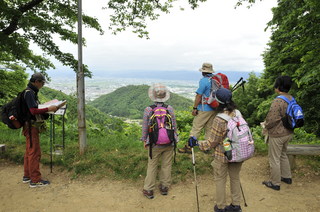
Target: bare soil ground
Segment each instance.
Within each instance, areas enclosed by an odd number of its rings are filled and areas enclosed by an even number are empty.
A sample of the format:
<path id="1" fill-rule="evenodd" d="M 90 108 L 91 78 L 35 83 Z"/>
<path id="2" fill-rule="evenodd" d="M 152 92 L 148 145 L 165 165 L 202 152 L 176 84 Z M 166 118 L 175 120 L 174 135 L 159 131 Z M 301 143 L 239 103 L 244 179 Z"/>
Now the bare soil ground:
<path id="1" fill-rule="evenodd" d="M 58 168 L 54 168 L 51 174 L 49 167 L 43 166 L 41 168 L 43 178 L 51 180 L 51 185 L 46 187 L 36 188 L 29 188 L 28 184 L 22 184 L 23 166 L 10 163 L 0 159 L 0 212 L 23 211 L 50 211 L 54 212 L 67 211 L 85 211 L 106 211 L 111 212 L 115 211 L 126 212 L 145 211 L 182 212 L 197 211 L 194 179 L 172 185 L 168 195 L 163 197 L 156 189 L 154 199 L 150 200 L 144 197 L 141 192 L 143 184 L 143 180 L 135 183 L 123 181 L 113 181 L 109 179 L 93 180 L 93 177 L 77 180 L 70 180 L 70 174 L 65 172 L 59 172 Z M 265 187 L 260 183 L 264 180 L 267 180 L 269 174 L 267 157 L 257 156 L 245 162 L 241 172 L 241 181 L 248 207 L 242 206 L 244 212 L 320 212 L 320 178 L 319 173 L 312 172 L 299 161 L 298 161 L 296 170 L 293 174 L 293 185 L 281 184 L 281 191 L 275 191 Z M 215 188 L 212 176 L 198 176 L 198 187 L 200 211 L 213 211 L 215 196 Z"/>

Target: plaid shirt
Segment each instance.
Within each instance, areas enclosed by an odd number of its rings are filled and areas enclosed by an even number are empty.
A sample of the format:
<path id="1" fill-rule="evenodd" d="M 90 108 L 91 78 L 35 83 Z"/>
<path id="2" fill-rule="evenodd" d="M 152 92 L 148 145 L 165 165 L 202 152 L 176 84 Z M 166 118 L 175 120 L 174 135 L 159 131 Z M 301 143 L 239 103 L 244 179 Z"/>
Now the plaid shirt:
<path id="1" fill-rule="evenodd" d="M 148 128 L 149 120 L 151 116 L 152 112 L 152 108 L 149 106 L 150 107 L 146 107 L 144 111 L 143 121 L 142 128 L 142 136 L 140 140 L 146 142 L 146 144 L 149 144 Z M 172 106 L 168 105 L 167 109 L 168 109 L 169 114 L 171 115 L 172 121 L 172 125 L 174 129 L 174 134 L 176 142 L 178 142 L 178 136 L 177 129 L 176 118 L 174 112 L 174 110 Z M 156 106 L 162 106 L 162 103 L 156 103 Z"/>
<path id="2" fill-rule="evenodd" d="M 221 118 L 216 116 L 213 121 L 212 127 L 208 140 L 203 141 L 198 143 L 201 150 L 210 150 L 211 148 L 215 148 L 214 156 L 216 160 L 218 160 L 224 163 L 228 163 L 228 161 L 225 156 L 224 154 L 225 150 L 224 152 L 223 142 L 227 135 L 227 121 Z M 234 114 L 232 113 L 233 114 L 228 114 L 230 115 Z"/>

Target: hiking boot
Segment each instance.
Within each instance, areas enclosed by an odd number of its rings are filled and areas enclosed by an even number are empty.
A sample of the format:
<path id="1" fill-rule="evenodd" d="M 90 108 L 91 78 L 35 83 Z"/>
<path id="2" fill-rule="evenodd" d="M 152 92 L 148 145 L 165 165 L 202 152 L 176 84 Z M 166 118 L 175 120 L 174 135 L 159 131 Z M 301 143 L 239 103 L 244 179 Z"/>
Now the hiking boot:
<path id="1" fill-rule="evenodd" d="M 168 193 L 169 188 L 161 185 L 159 185 L 159 187 L 161 195 L 167 195 Z"/>
<path id="2" fill-rule="evenodd" d="M 281 177 L 281 181 L 287 184 L 292 184 L 292 178 L 285 178 Z"/>
<path id="3" fill-rule="evenodd" d="M 149 190 L 144 190 L 143 188 L 143 195 L 147 197 L 149 199 L 153 199 L 154 198 L 153 191 L 151 190 L 147 191 Z"/>
<path id="4" fill-rule="evenodd" d="M 34 182 L 30 181 L 29 187 L 31 188 L 40 187 L 46 186 L 50 184 L 50 182 L 48 181 L 42 180 L 38 182 Z"/>
<path id="5" fill-rule="evenodd" d="M 269 188 L 279 191 L 280 190 L 280 186 L 279 185 L 275 185 L 270 181 L 263 181 L 262 184 L 263 184 Z"/>
<path id="6" fill-rule="evenodd" d="M 32 180 L 28 177 L 23 176 L 23 178 L 22 182 L 24 183 L 28 183 Z"/>
<path id="7" fill-rule="evenodd" d="M 214 207 L 214 212 L 225 212 L 225 209 L 219 209 L 216 204 Z"/>
<path id="8" fill-rule="evenodd" d="M 230 205 L 225 207 L 225 212 L 242 212 L 242 210 L 240 206 L 241 205 L 236 205 L 230 204 Z"/>
<path id="9" fill-rule="evenodd" d="M 186 144 L 183 148 L 179 148 L 178 151 L 180 153 L 184 153 L 191 154 L 192 152 L 191 148 L 187 145 Z"/>

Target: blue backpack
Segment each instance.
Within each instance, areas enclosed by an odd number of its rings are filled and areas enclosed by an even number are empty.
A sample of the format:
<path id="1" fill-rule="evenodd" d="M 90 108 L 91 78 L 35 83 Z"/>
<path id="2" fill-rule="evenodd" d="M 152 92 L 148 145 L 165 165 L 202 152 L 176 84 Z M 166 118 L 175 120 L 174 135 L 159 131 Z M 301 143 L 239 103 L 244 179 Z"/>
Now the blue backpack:
<path id="1" fill-rule="evenodd" d="M 283 125 L 288 129 L 294 130 L 292 129 L 297 128 L 304 126 L 304 116 L 303 111 L 301 107 L 296 101 L 293 96 L 291 101 L 289 100 L 284 96 L 281 95 L 276 97 L 282 99 L 288 103 L 288 106 L 286 112 L 286 116 L 282 118 Z"/>

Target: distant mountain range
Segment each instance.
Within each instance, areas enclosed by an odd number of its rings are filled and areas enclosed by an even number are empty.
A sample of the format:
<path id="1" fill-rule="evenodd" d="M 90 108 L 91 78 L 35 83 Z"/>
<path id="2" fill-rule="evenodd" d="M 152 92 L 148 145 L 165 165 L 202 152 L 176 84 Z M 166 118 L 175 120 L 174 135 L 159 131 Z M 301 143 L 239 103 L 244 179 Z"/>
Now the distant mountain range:
<path id="1" fill-rule="evenodd" d="M 171 80 L 188 80 L 198 82 L 201 77 L 201 72 L 196 70 L 192 71 L 185 71 L 179 70 L 181 71 L 117 71 L 119 72 L 111 71 L 93 71 L 93 78 L 125 78 L 146 79 L 150 79 Z M 231 84 L 237 82 L 242 76 L 246 80 L 248 79 L 251 72 L 239 71 L 217 71 L 217 73 L 221 72 L 227 75 Z M 48 73 L 50 77 L 55 78 L 75 78 L 75 72 L 56 70 L 49 70 Z M 257 72 L 253 72 L 258 76 L 262 73 Z"/>
<path id="2" fill-rule="evenodd" d="M 105 71 L 107 72 L 100 72 L 94 73 L 94 77 L 100 77 L 121 78 L 128 78 L 149 79 L 153 79 L 174 80 L 183 80 L 198 81 L 201 77 L 201 72 L 197 71 L 142 71 L 120 72 L 109 72 Z M 249 76 L 250 72 L 227 71 L 226 71 L 220 72 L 226 74 L 228 77 L 230 82 L 237 82 L 242 76 L 245 80 L 249 78 Z M 254 73 L 259 76 L 260 73 Z"/>

